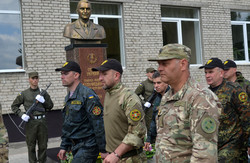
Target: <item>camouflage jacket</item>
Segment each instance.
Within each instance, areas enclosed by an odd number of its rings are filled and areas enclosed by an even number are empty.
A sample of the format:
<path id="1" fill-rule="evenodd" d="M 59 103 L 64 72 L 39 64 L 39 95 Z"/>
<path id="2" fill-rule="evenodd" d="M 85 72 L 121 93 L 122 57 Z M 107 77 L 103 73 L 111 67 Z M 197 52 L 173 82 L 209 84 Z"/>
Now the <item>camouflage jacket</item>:
<path id="1" fill-rule="evenodd" d="M 245 90 L 248 95 L 249 98 L 250 96 L 250 81 L 245 79 L 242 74 L 241 72 L 236 72 L 236 74 L 237 78 L 235 82 L 239 83 L 244 90 Z"/>
<path id="2" fill-rule="evenodd" d="M 143 147 L 144 143 L 143 141 L 146 133 L 146 128 L 144 118 L 144 114 L 139 97 L 134 93 L 125 87 L 123 84 L 120 83 L 115 86 L 107 91 L 105 96 L 104 105 L 104 121 L 106 141 L 106 149 L 108 152 L 112 152 L 122 143 L 134 146 L 134 148 L 138 148 Z"/>
<path id="3" fill-rule="evenodd" d="M 243 90 L 239 84 L 230 82 L 223 80 L 222 84 L 215 90 L 214 91 L 218 97 L 223 107 L 223 109 L 220 118 L 220 122 L 218 140 L 218 145 L 219 149 L 224 147 L 225 146 L 230 143 L 232 143 L 236 145 L 243 140 L 240 140 L 240 136 L 244 133 L 246 138 L 249 135 L 250 125 L 249 99 L 247 95 L 244 90 Z"/>
<path id="4" fill-rule="evenodd" d="M 156 162 L 161 163 L 176 162 L 180 163 L 189 162 L 201 162 L 206 163 L 217 162 L 217 138 L 219 123 L 219 118 L 221 110 L 221 106 L 215 94 L 206 88 L 201 88 L 197 82 L 190 77 L 181 89 L 175 94 L 173 94 L 171 88 L 162 98 L 161 103 L 158 109 L 158 116 L 156 117 L 157 125 L 156 152 Z"/>
<path id="5" fill-rule="evenodd" d="M 6 129 L 4 123 L 2 115 L 2 108 L 0 103 L 0 154 L 1 152 L 0 158 L 0 162 L 3 163 L 7 163 L 8 161 L 8 151 L 9 143 L 8 134 Z"/>

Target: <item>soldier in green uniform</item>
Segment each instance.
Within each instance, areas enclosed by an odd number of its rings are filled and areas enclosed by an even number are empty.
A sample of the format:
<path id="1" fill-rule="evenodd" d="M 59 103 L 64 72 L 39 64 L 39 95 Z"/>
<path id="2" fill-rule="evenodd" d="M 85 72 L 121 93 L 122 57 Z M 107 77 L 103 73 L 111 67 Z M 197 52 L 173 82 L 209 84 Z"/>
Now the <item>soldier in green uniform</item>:
<path id="1" fill-rule="evenodd" d="M 11 106 L 12 111 L 17 115 L 24 121 L 26 122 L 25 128 L 26 140 L 27 145 L 28 149 L 29 163 L 36 163 L 37 161 L 40 163 L 45 163 L 47 155 L 46 154 L 48 138 L 48 131 L 46 119 L 46 112 L 51 110 L 53 107 L 53 103 L 48 93 L 46 92 L 43 96 L 39 95 L 41 91 L 38 85 L 39 80 L 39 76 L 37 72 L 30 72 L 28 81 L 29 79 L 30 88 L 27 89 L 21 92 L 16 98 L 13 102 Z M 39 111 L 34 111 L 33 114 L 33 119 L 19 108 L 22 104 L 23 105 L 26 112 L 29 109 L 35 101 L 37 101 L 38 102 L 37 107 L 45 110 L 45 112 Z M 38 144 L 38 159 L 36 156 L 36 144 Z"/>
<path id="2" fill-rule="evenodd" d="M 221 109 L 221 106 L 216 95 L 209 90 L 210 89 L 203 88 L 190 76 L 189 67 L 191 55 L 191 49 L 185 46 L 178 44 L 169 44 L 161 48 L 157 57 L 148 59 L 150 61 L 157 61 L 159 66 L 158 70 L 160 73 L 162 81 L 170 85 L 170 90 L 162 97 L 160 106 L 158 108 L 158 114 L 156 117 L 157 130 L 156 145 L 156 162 L 160 163 L 185 162 L 203 162 L 212 163 L 217 162 L 217 138 L 219 123 L 219 117 Z"/>
<path id="3" fill-rule="evenodd" d="M 139 97 L 140 95 L 144 98 L 142 100 L 143 105 L 148 99 L 153 92 L 154 90 L 154 88 L 152 76 L 155 70 L 154 68 L 150 67 L 151 68 L 147 68 L 146 71 L 147 79 L 139 84 L 140 85 L 136 88 L 135 92 Z"/>
<path id="4" fill-rule="evenodd" d="M 8 149 L 9 145 L 8 134 L 3 121 L 2 112 L 2 107 L 0 103 L 0 163 L 7 163 L 9 162 L 8 159 L 9 161 L 8 156 L 9 151 Z"/>
<path id="5" fill-rule="evenodd" d="M 140 100 L 138 96 L 127 88 L 121 82 L 121 77 L 123 70 L 120 62 L 114 59 L 110 59 L 104 61 L 101 66 L 96 68 L 92 68 L 93 71 L 99 71 L 99 79 L 103 86 L 106 91 L 104 103 L 104 122 L 106 141 L 106 150 L 110 153 L 105 156 L 103 163 L 118 163 L 146 163 L 147 161 L 145 154 L 143 151 L 144 137 L 145 137 L 146 129 L 144 118 L 144 115 Z"/>
<path id="6" fill-rule="evenodd" d="M 207 83 L 211 87 L 209 87 L 218 97 L 223 107 L 222 113 L 220 117 L 220 122 L 218 138 L 218 152 L 219 162 L 240 162 L 241 149 L 245 151 L 244 154 L 247 155 L 247 147 L 241 145 L 246 143 L 249 135 L 250 125 L 249 99 L 246 93 L 239 84 L 227 81 L 223 78 L 224 76 L 224 66 L 222 62 L 219 58 L 212 58 L 204 65 L 199 68 L 205 68 L 205 75 Z"/>

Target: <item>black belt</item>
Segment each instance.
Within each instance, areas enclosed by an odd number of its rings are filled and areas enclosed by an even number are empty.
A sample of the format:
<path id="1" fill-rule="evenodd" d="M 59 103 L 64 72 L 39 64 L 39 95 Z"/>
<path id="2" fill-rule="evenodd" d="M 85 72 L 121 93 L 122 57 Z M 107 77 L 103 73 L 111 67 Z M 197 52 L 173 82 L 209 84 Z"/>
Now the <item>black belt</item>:
<path id="1" fill-rule="evenodd" d="M 143 152 L 143 148 L 142 147 L 138 149 L 134 149 L 130 151 L 129 151 L 121 156 L 121 158 L 125 158 L 134 156 L 139 154 Z"/>

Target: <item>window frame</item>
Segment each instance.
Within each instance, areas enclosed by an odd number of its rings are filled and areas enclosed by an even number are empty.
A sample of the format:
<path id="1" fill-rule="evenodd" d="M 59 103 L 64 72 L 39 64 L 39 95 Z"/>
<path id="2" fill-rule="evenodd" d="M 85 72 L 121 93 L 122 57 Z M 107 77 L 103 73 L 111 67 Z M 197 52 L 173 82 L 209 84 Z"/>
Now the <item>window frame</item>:
<path id="1" fill-rule="evenodd" d="M 197 39 L 195 39 L 196 51 L 196 59 L 196 63 L 190 65 L 198 65 L 202 64 L 202 58 L 203 56 L 202 51 L 201 36 L 201 32 L 200 15 L 200 10 L 197 8 L 183 7 L 179 7 L 165 6 L 163 7 L 177 8 L 175 9 L 181 8 L 192 9 L 196 9 L 198 18 L 187 18 L 169 17 L 161 17 L 161 22 L 168 22 L 177 23 L 177 30 L 178 44 L 183 44 L 182 29 L 182 22 L 185 21 L 194 22 L 198 22 L 198 31 L 196 30 L 194 31 L 195 35 L 198 35 Z M 197 54 L 201 54 L 199 55 L 197 55 Z"/>
<path id="2" fill-rule="evenodd" d="M 250 26 L 250 20 L 249 22 L 245 21 L 231 21 L 231 28 L 232 30 L 232 25 L 242 25 L 243 29 L 244 44 L 244 48 L 245 60 L 235 60 L 236 64 L 250 64 L 250 60 L 249 57 L 250 53 L 248 52 L 248 48 L 250 48 L 250 47 L 248 47 L 247 31 L 247 27 L 248 23 Z"/>
<path id="3" fill-rule="evenodd" d="M 24 56 L 24 47 L 23 43 L 24 45 L 23 36 L 22 21 L 21 8 L 21 4 L 20 0 L 18 0 L 19 6 L 19 11 L 15 10 L 0 10 L 0 14 L 4 14 L 19 15 L 20 19 L 20 38 L 21 42 L 22 54 L 21 52 L 22 58 L 22 68 L 18 69 L 17 68 L 15 69 L 0 69 L 0 73 L 18 72 L 25 72 Z"/>
<path id="4" fill-rule="evenodd" d="M 91 14 L 90 19 L 93 20 L 93 23 L 98 24 L 98 18 L 111 18 L 118 19 L 119 25 L 119 29 L 120 27 L 119 31 L 120 45 L 120 55 L 121 61 L 120 61 L 123 67 L 125 67 L 125 51 L 124 36 L 123 19 L 122 15 L 123 11 L 122 8 L 122 4 L 118 3 L 104 3 L 107 4 L 112 4 L 119 5 L 119 11 L 120 9 L 119 14 L 121 15 L 109 15 L 95 14 Z M 71 14 L 70 12 L 70 18 L 72 22 L 72 19 L 78 19 L 79 17 L 80 16 L 76 13 L 77 14 Z M 98 3 L 101 4 L 103 3 Z M 96 1 L 95 3 L 97 3 Z M 93 2 L 92 3 L 93 5 Z"/>

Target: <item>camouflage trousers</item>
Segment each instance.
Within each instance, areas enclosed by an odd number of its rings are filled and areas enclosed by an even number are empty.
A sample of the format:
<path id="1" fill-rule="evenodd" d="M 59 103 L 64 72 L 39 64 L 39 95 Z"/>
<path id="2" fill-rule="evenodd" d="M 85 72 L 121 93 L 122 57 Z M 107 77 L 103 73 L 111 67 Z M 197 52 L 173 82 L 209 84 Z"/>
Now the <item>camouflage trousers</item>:
<path id="1" fill-rule="evenodd" d="M 4 144 L 0 144 L 0 163 L 9 163 L 8 154 L 9 153 L 8 146 L 9 146 L 7 142 L 7 144 L 2 145 Z"/>
<path id="2" fill-rule="evenodd" d="M 231 144 L 227 144 L 227 145 L 222 148 L 222 150 L 220 147 L 218 154 L 218 162 L 221 163 L 228 163 L 226 162 L 234 163 L 238 163 L 239 161 L 240 154 L 240 150 L 239 147 L 235 146 L 234 146 Z"/>
<path id="3" fill-rule="evenodd" d="M 147 158 L 145 153 L 143 152 L 139 154 L 131 157 L 122 158 L 122 159 L 117 162 L 119 163 L 147 163 Z"/>
<path id="4" fill-rule="evenodd" d="M 240 157 L 239 158 L 240 162 L 248 162 L 248 155 L 247 157 L 248 153 L 247 155 L 248 145 L 247 139 L 248 141 L 247 137 L 245 140 L 247 141 L 242 141 L 241 144 L 242 142 L 240 149 Z"/>

